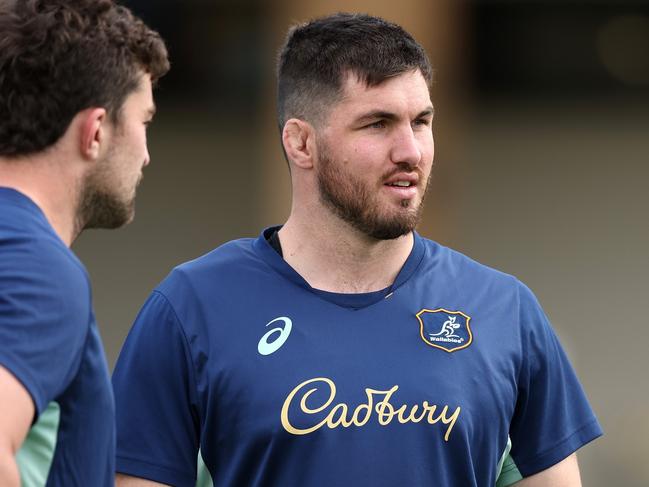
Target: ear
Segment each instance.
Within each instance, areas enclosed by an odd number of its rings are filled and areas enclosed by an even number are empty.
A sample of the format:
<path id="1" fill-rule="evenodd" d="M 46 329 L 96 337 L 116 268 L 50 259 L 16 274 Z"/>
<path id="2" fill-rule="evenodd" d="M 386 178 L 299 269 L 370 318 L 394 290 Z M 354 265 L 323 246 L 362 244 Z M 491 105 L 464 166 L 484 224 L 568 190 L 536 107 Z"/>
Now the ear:
<path id="1" fill-rule="evenodd" d="M 103 108 L 91 108 L 82 112 L 80 145 L 81 144 L 80 150 L 83 157 L 92 160 L 96 160 L 100 155 L 102 147 L 105 143 L 107 126 L 109 122 L 106 110 Z"/>
<path id="2" fill-rule="evenodd" d="M 291 118 L 285 124 L 282 133 L 282 142 L 289 161 L 297 167 L 305 169 L 309 169 L 313 167 L 313 148 L 315 132 L 312 125 L 305 121 L 295 118 Z"/>

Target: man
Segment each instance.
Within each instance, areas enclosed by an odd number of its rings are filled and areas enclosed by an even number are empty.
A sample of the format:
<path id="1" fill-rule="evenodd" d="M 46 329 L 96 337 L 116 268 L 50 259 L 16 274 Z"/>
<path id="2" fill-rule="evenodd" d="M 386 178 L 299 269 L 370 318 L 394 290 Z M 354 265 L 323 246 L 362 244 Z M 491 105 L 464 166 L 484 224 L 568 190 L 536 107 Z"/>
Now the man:
<path id="1" fill-rule="evenodd" d="M 575 450 L 602 433 L 552 329 L 531 292 L 514 278 L 490 269 L 415 234 L 433 162 L 431 67 L 423 50 L 401 27 L 370 16 L 337 14 L 292 29 L 280 54 L 278 73 L 278 108 L 283 147 L 289 161 L 293 193 L 291 213 L 284 226 L 266 229 L 259 238 L 236 240 L 174 270 L 154 291 L 142 309 L 122 351 L 113 378 L 116 396 L 119 486 L 194 486 L 198 449 L 217 486 L 494 486 L 511 441 L 513 458 L 527 486 L 580 486 Z"/>
<path id="2" fill-rule="evenodd" d="M 153 117 L 152 84 L 170 68 L 163 40 L 128 11 L 109 0 L 0 0 L 0 412 L 0 486 L 114 486 L 114 402 L 102 346 L 92 310 L 90 285 L 84 267 L 68 247 L 84 228 L 117 228 L 133 219 L 135 190 L 149 159 L 146 141 L 146 127 Z"/>

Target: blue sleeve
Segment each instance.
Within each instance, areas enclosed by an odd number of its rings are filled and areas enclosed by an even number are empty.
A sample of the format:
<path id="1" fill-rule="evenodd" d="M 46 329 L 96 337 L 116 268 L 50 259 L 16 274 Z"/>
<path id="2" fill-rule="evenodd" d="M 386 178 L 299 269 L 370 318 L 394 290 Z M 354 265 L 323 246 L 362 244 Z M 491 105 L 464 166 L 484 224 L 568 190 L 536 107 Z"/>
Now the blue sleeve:
<path id="1" fill-rule="evenodd" d="M 521 285 L 519 305 L 523 361 L 519 373 L 517 402 L 510 428 L 512 446 L 511 455 L 522 475 L 526 477 L 547 469 L 565 458 L 587 443 L 601 435 L 602 431 L 589 404 L 573 369 L 538 302 L 529 289 Z"/>
<path id="2" fill-rule="evenodd" d="M 88 333 L 91 313 L 89 285 L 84 271 L 65 254 L 63 249 L 32 241 L 18 241 L 0 246 L 0 364 L 10 371 L 25 387 L 33 399 L 37 416 L 44 411 L 50 401 L 55 400 L 68 386 L 79 368 L 83 347 Z"/>
<path id="3" fill-rule="evenodd" d="M 117 446 L 117 471 L 124 474 L 147 479 L 177 487 L 194 487 L 196 479 L 196 462 L 199 446 L 199 418 L 197 413 L 194 369 L 184 332 L 173 308 L 162 293 L 154 291 L 141 310 L 125 342 L 114 371 L 113 382 L 116 404 Z"/>

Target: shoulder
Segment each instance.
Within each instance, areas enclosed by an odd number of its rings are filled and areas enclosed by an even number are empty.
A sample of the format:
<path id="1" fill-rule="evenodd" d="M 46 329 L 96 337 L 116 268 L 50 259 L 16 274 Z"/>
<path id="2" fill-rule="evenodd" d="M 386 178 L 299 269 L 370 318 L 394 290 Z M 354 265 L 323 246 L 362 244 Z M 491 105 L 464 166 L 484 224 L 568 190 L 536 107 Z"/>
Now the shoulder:
<path id="1" fill-rule="evenodd" d="M 60 272 L 69 277 L 73 277 L 88 284 L 88 277 L 84 266 L 69 248 L 63 243 L 49 223 L 40 209 L 29 199 L 17 192 L 4 190 L 0 194 L 0 257 L 6 266 L 18 268 L 40 266 L 42 272 L 48 274 L 54 278 L 58 277 L 55 272 Z"/>
<path id="2" fill-rule="evenodd" d="M 253 248 L 254 239 L 245 238 L 228 242 L 197 258 L 176 266 L 154 290 L 165 298 L 168 303 L 177 313 L 183 308 L 191 307 L 199 303 L 204 304 L 232 292 L 233 287 L 238 283 L 242 284 L 250 280 L 250 271 L 259 267 L 260 259 Z"/>
<path id="3" fill-rule="evenodd" d="M 450 248 L 428 239 L 421 238 L 426 248 L 426 261 L 424 264 L 428 270 L 442 273 L 453 279 L 459 279 L 463 281 L 472 281 L 482 286 L 500 286 L 514 290 L 523 284 L 514 276 L 479 262 L 468 256 L 456 250 Z"/>
<path id="4" fill-rule="evenodd" d="M 25 212 L 21 221 L 0 218 L 0 287 L 2 291 L 2 302 L 15 308 L 24 309 L 32 308 L 37 316 L 45 314 L 58 315 L 62 320 L 71 319 L 73 323 L 78 321 L 78 316 L 83 316 L 85 322 L 90 312 L 90 284 L 85 268 L 72 252 L 56 235 L 46 223 Z"/>
<path id="5" fill-rule="evenodd" d="M 224 271 L 235 267 L 248 260 L 255 258 L 253 247 L 254 238 L 243 238 L 230 241 L 197 258 L 177 266 L 174 270 L 174 272 L 190 275 L 199 275 L 204 272 L 212 272 L 215 270 Z"/>
<path id="6" fill-rule="evenodd" d="M 430 260 L 435 264 L 430 268 L 444 276 L 444 283 L 452 289 L 466 296 L 472 296 L 478 302 L 503 310 L 507 310 L 508 322 L 517 323 L 517 328 L 524 334 L 536 334 L 549 335 L 553 334 L 550 323 L 538 299 L 529 287 L 523 282 L 514 276 L 480 263 L 461 253 L 428 240 Z"/>
<path id="7" fill-rule="evenodd" d="M 529 323 L 535 316 L 537 321 L 543 314 L 539 303 L 530 289 L 517 277 L 481 263 L 459 252 L 429 240 L 424 240 L 426 247 L 426 256 L 421 265 L 422 269 L 418 274 L 418 282 L 420 286 L 433 286 L 437 291 L 453 301 L 460 298 L 465 302 L 481 309 L 489 308 L 506 314 L 508 322 Z"/>
<path id="8" fill-rule="evenodd" d="M 12 281 L 26 285 L 42 286 L 49 287 L 61 293 L 80 293 L 87 296 L 89 292 L 89 281 L 85 268 L 72 252 L 53 234 L 26 231 L 21 233 L 15 233 L 11 236 L 0 235 L 0 280 L 8 284 Z"/>

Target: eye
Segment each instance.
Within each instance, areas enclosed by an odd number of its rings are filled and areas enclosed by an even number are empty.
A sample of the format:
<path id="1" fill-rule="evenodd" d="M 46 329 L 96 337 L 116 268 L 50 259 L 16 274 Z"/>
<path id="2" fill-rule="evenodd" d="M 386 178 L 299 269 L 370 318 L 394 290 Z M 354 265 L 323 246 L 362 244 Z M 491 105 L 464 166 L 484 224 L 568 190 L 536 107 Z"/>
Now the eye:
<path id="1" fill-rule="evenodd" d="M 386 127 L 387 125 L 385 121 L 386 120 L 377 120 L 365 126 L 365 128 L 374 129 L 382 129 Z"/>
<path id="2" fill-rule="evenodd" d="M 422 126 L 426 127 L 431 125 L 432 123 L 432 118 L 417 118 L 419 119 L 415 119 L 412 123 L 413 126 Z"/>

